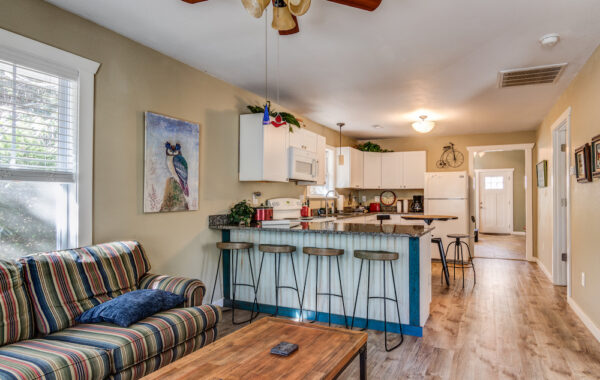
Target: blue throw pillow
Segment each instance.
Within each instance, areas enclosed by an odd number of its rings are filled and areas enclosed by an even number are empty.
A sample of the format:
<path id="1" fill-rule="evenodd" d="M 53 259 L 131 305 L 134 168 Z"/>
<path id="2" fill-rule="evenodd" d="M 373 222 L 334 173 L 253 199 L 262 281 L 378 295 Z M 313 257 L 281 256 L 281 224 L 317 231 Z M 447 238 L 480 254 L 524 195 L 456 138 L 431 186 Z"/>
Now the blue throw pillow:
<path id="1" fill-rule="evenodd" d="M 123 294 L 111 300 L 96 306 L 86 311 L 76 319 L 81 323 L 89 323 L 108 322 L 116 324 L 123 327 L 127 327 L 136 322 L 159 312 L 173 308 L 183 303 L 185 299 L 183 296 L 157 289 L 142 289 Z"/>

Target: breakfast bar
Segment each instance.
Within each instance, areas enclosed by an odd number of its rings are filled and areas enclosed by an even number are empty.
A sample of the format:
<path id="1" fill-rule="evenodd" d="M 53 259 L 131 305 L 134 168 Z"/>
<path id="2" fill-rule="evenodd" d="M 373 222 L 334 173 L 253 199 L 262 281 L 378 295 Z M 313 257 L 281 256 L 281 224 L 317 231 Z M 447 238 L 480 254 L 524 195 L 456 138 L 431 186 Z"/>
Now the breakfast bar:
<path id="1" fill-rule="evenodd" d="M 354 257 L 354 250 L 375 250 L 398 253 L 398 258 L 392 262 L 395 278 L 396 293 L 399 301 L 400 322 L 394 306 L 387 306 L 387 331 L 400 332 L 399 322 L 405 335 L 422 336 L 423 327 L 428 318 L 431 299 L 431 227 L 423 225 L 342 223 L 328 222 L 304 222 L 297 226 L 287 227 L 262 227 L 258 225 L 245 226 L 224 224 L 211 224 L 211 228 L 221 231 L 223 242 L 250 242 L 255 245 L 250 251 L 253 264 L 253 275 L 257 278 L 262 254 L 258 248 L 259 244 L 288 245 L 296 247 L 294 258 L 295 273 L 303 303 L 303 319 L 315 319 L 315 310 L 319 311 L 317 320 L 328 322 L 328 298 L 321 296 L 315 300 L 315 271 L 313 261 L 306 277 L 306 261 L 309 255 L 303 254 L 303 247 L 343 249 L 344 253 L 339 259 L 340 273 L 348 326 L 352 321 L 352 311 L 355 310 L 354 327 L 364 327 L 367 314 L 367 273 L 363 271 L 358 299 L 356 293 L 359 284 L 361 260 Z M 275 310 L 275 280 L 274 259 L 267 254 L 264 259 L 260 282 L 257 291 L 257 299 L 261 312 L 273 314 Z M 279 314 L 300 319 L 300 309 L 298 299 L 294 291 L 281 289 L 278 296 Z M 385 290 L 388 295 L 394 294 L 392 282 L 388 280 L 384 286 L 382 265 L 373 265 L 371 271 L 370 296 L 381 296 Z M 384 331 L 384 308 L 381 300 L 371 300 L 369 308 L 369 329 Z M 322 264 L 319 270 L 319 292 L 328 289 L 328 280 L 331 282 L 332 293 L 340 293 L 337 271 Z M 223 285 L 225 306 L 230 306 L 232 297 L 229 251 L 223 251 Z M 236 308 L 251 310 L 254 298 L 253 289 L 241 288 L 236 289 Z M 281 259 L 280 284 L 295 286 L 291 262 L 288 255 Z M 331 305 L 331 322 L 339 325 L 344 325 L 344 312 L 341 300 L 332 298 Z M 237 282 L 251 282 L 247 255 L 240 255 L 238 266 L 246 268 L 239 272 Z M 329 277 L 323 275 L 329 270 Z"/>

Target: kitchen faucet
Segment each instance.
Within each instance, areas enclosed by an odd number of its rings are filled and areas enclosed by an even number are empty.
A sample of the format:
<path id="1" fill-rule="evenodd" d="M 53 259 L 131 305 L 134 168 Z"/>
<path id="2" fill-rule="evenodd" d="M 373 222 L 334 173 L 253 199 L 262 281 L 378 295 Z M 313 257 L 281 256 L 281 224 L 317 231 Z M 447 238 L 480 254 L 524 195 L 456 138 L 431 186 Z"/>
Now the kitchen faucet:
<path id="1" fill-rule="evenodd" d="M 329 194 L 333 192 L 336 198 L 340 196 L 339 195 L 335 189 L 332 189 L 327 192 L 325 196 L 325 217 L 329 216 L 328 215 L 328 206 Z"/>

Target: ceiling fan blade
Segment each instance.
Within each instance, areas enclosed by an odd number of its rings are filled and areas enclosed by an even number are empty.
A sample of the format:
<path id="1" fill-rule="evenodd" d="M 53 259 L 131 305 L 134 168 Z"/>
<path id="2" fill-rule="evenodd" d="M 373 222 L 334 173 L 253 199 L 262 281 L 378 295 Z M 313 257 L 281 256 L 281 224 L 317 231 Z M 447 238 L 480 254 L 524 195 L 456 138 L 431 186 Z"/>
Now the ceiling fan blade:
<path id="1" fill-rule="evenodd" d="M 368 11 L 373 11 L 378 8 L 382 0 L 329 0 L 329 1 L 344 5 L 350 6 Z"/>
<path id="2" fill-rule="evenodd" d="M 282 35 L 288 35 L 295 34 L 299 32 L 299 26 L 297 18 L 295 15 L 292 15 L 292 17 L 296 25 L 295 28 L 285 31 L 279 31 L 279 34 Z"/>
<path id="3" fill-rule="evenodd" d="M 183 1 L 190 4 L 193 4 L 205 1 L 207 0 L 181 0 Z"/>

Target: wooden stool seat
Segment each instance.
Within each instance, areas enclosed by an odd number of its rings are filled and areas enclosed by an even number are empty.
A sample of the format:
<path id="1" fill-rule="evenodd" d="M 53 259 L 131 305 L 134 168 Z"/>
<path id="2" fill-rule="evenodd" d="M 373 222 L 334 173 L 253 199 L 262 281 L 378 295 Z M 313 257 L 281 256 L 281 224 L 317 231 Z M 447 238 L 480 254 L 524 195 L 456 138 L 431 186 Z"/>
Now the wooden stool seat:
<path id="1" fill-rule="evenodd" d="M 466 234 L 448 234 L 447 237 L 453 239 L 466 239 L 470 238 L 470 235 Z"/>
<path id="2" fill-rule="evenodd" d="M 254 244 L 249 242 L 217 242 L 216 245 L 218 249 L 223 250 L 245 250 L 253 248 Z"/>
<path id="3" fill-rule="evenodd" d="M 296 246 L 284 245 L 259 244 L 259 250 L 263 252 L 272 253 L 292 253 L 296 251 Z"/>
<path id="4" fill-rule="evenodd" d="M 394 252 L 380 251 L 356 250 L 354 252 L 354 257 L 361 259 L 371 260 L 388 261 L 397 260 L 399 257 L 398 253 Z"/>
<path id="5" fill-rule="evenodd" d="M 325 248 L 309 247 L 304 247 L 303 249 L 303 253 L 308 255 L 323 256 L 339 256 L 344 255 L 344 250 L 342 249 Z"/>

